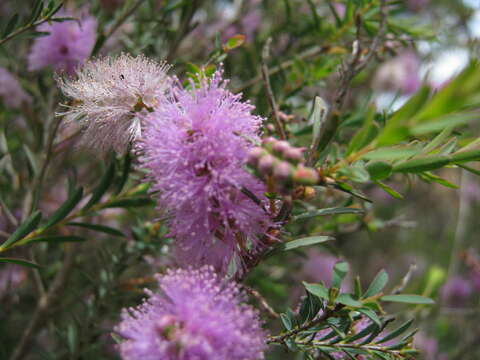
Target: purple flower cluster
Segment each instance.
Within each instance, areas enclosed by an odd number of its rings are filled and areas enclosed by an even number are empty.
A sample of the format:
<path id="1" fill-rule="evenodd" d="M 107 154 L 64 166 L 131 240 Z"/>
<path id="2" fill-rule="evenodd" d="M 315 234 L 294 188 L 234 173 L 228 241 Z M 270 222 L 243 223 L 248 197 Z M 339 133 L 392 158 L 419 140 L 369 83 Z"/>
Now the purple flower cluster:
<path id="1" fill-rule="evenodd" d="M 38 70 L 50 66 L 56 71 L 63 71 L 69 74 L 73 73 L 76 66 L 84 62 L 91 54 L 96 38 L 96 29 L 97 23 L 94 17 L 84 14 L 76 14 L 70 11 L 60 11 L 56 17 L 79 17 L 77 22 L 69 20 L 61 22 L 45 23 L 37 27 L 37 31 L 42 32 L 48 32 L 49 35 L 37 38 L 32 47 L 28 59 L 28 67 L 30 71 Z"/>
<path id="2" fill-rule="evenodd" d="M 253 360 L 262 359 L 265 346 L 265 334 L 261 327 L 257 312 L 247 305 L 242 304 L 243 298 L 238 286 L 221 278 L 209 267 L 204 267 L 198 270 L 191 269 L 170 271 L 165 275 L 158 275 L 159 291 L 155 293 L 147 291 L 148 299 L 136 309 L 124 309 L 122 321 L 116 329 L 117 333 L 125 339 L 120 346 L 121 357 L 126 360 L 227 360 Z"/>
<path id="3" fill-rule="evenodd" d="M 30 103 L 32 100 L 30 96 L 23 89 L 15 76 L 10 73 L 6 68 L 0 67 L 0 97 L 3 103 L 8 107 L 14 109 L 19 108 L 22 104 L 26 103 Z"/>
<path id="4" fill-rule="evenodd" d="M 180 264 L 212 265 L 225 274 L 233 260 L 237 270 L 243 269 L 239 256 L 247 250 L 254 251 L 260 246 L 260 237 L 271 224 L 265 210 L 264 185 L 244 169 L 252 142 L 259 142 L 259 131 L 262 119 L 251 114 L 252 105 L 240 101 L 240 95 L 234 95 L 225 88 L 226 82 L 222 80 L 221 73 L 217 72 L 212 79 L 202 80 L 199 87 L 192 83 L 193 90 L 185 90 L 179 85 L 174 86 L 152 114 L 146 118 L 142 137 L 143 165 L 150 170 L 150 176 L 153 181 L 153 190 L 159 192 L 159 209 L 172 212 L 171 229 L 177 241 L 176 253 Z M 246 196 L 246 192 L 254 196 Z"/>

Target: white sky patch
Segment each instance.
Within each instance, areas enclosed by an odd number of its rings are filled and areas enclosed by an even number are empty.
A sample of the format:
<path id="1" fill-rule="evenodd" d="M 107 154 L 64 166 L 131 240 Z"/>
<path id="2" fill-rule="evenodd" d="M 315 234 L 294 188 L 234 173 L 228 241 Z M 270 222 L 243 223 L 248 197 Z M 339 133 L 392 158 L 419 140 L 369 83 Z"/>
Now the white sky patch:
<path id="1" fill-rule="evenodd" d="M 459 73 L 469 62 L 469 54 L 466 49 L 458 48 L 451 48 L 441 52 L 432 62 L 422 65 L 421 74 L 423 77 L 427 77 L 427 81 L 434 86 L 437 86 L 443 84 Z"/>

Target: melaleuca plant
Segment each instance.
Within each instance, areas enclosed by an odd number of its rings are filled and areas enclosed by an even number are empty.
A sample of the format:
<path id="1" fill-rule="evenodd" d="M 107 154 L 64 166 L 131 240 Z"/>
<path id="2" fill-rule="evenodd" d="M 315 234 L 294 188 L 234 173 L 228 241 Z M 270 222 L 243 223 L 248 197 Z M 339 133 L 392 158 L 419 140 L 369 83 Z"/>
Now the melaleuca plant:
<path id="1" fill-rule="evenodd" d="M 470 15 L 458 1 L 436 5 L 430 19 L 428 1 L 353 0 L 329 1 L 142 1 L 94 0 L 90 6 L 77 2 L 32 0 L 30 8 L 15 9 L 15 2 L 0 5 L 4 26 L 0 35 L 0 298 L 6 305 L 0 311 L 0 357 L 12 359 L 120 359 L 131 360 L 387 359 L 444 358 L 448 352 L 460 359 L 465 354 L 479 355 L 474 340 L 451 332 L 441 314 L 457 306 L 474 303 L 480 268 L 475 252 L 456 239 L 466 237 L 468 201 L 464 184 L 467 174 L 480 175 L 475 163 L 480 160 L 478 130 L 480 67 L 473 55 L 442 85 L 420 77 L 421 60 L 436 56 L 434 46 L 451 39 L 433 37 L 436 11 L 466 21 Z M 397 233 L 419 237 L 405 220 L 378 216 L 379 198 L 419 205 L 417 189 L 439 191 L 420 217 L 445 210 L 443 187 L 460 190 L 459 216 L 451 257 L 446 265 L 419 265 L 424 271 L 420 279 L 415 266 L 389 265 L 412 251 L 395 241 Z M 442 349 L 425 346 L 424 329 L 440 334 Z M 434 238 L 425 245 L 432 254 L 443 239 Z M 381 243 L 372 239 L 381 230 L 388 234 Z M 453 174 L 463 172 L 462 187 L 457 186 Z M 459 24 L 459 39 L 467 31 Z M 392 282 L 383 266 L 393 272 Z"/>

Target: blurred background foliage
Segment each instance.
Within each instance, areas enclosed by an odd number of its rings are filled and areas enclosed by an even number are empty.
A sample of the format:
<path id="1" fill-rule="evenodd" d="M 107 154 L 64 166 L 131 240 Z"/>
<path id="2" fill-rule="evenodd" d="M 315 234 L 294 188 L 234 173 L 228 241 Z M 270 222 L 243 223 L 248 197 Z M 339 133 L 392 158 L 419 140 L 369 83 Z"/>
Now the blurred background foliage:
<path id="1" fill-rule="evenodd" d="M 480 160 L 478 110 L 480 87 L 480 70 L 475 61 L 479 55 L 480 4 L 473 0 L 389 0 L 384 24 L 379 0 L 269 0 L 217 1 L 146 0 L 142 1 L 98 0 L 90 1 L 67 1 L 67 6 L 85 9 L 99 20 L 94 56 L 128 52 L 168 60 L 181 80 L 193 77 L 202 68 L 209 72 L 223 63 L 230 88 L 255 104 L 256 112 L 272 120 L 261 72 L 262 63 L 267 66 L 280 117 L 292 145 L 309 147 L 318 131 L 312 162 L 320 169 L 321 179 L 310 196 L 299 196 L 292 213 L 298 217 L 283 231 L 283 238 L 293 239 L 306 234 L 332 235 L 336 240 L 275 255 L 259 265 L 249 276 L 246 282 L 265 296 L 276 311 L 295 309 L 304 291 L 301 281 L 329 283 L 335 261 L 346 260 L 366 287 L 382 268 L 390 275 L 389 290 L 398 284 L 407 292 L 435 298 L 435 306 L 387 307 L 401 319 L 415 318 L 419 332 L 415 341 L 423 359 L 479 359 L 480 266 L 477 213 L 480 209 L 480 171 L 474 161 Z M 0 156 L 1 233 L 5 238 L 37 208 L 46 220 L 83 186 L 85 195 L 98 190 L 97 204 L 87 211 L 81 194 L 68 212 L 77 225 L 60 227 L 54 236 L 81 237 L 90 241 L 53 244 L 51 239 L 31 247 L 18 246 L 5 252 L 10 257 L 29 259 L 43 266 L 38 272 L 13 264 L 0 266 L 0 358 L 8 359 L 30 320 L 39 295 L 54 282 L 60 270 L 70 263 L 67 283 L 63 284 L 33 341 L 29 359 L 115 359 L 110 332 L 122 307 L 137 303 L 143 296 L 142 288 L 153 286 L 152 274 L 170 266 L 168 229 L 147 198 L 147 189 L 136 185 L 144 173 L 131 167 L 131 158 L 104 159 L 75 148 L 76 135 L 63 128 L 51 147 L 49 136 L 58 102 L 64 101 L 56 88 L 51 70 L 27 71 L 27 57 L 35 32 L 30 18 L 38 1 L 7 1 L 0 3 L 0 18 L 4 28 L 0 48 L 0 65 L 15 74 L 33 101 L 15 110 L 5 104 L 9 94 L 0 92 Z M 317 209 L 339 207 L 359 210 L 348 214 L 314 216 Z M 267 359 L 302 359 L 280 347 L 267 354 Z M 44 9 L 54 11 L 60 2 L 51 2 Z M 8 41 L 9 34 L 21 30 L 19 35 Z M 274 134 L 273 122 L 264 130 Z M 281 329 L 272 321 L 271 329 Z"/>

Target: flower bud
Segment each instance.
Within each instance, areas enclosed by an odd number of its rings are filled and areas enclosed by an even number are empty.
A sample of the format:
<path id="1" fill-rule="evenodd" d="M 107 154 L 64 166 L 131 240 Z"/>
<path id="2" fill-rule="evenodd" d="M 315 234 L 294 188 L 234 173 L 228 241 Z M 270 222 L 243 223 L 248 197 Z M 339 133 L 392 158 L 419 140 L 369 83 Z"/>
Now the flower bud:
<path id="1" fill-rule="evenodd" d="M 273 144 L 272 149 L 273 151 L 281 155 L 285 154 L 287 151 L 291 149 L 291 148 L 290 144 L 286 141 L 277 141 Z"/>
<path id="2" fill-rule="evenodd" d="M 273 174 L 274 178 L 280 181 L 284 181 L 289 179 L 293 173 L 292 168 L 292 167 L 288 162 L 282 161 L 274 165 Z"/>
<path id="3" fill-rule="evenodd" d="M 301 162 L 303 159 L 303 150 L 300 148 L 288 148 L 284 153 L 284 155 L 285 159 L 291 161 L 295 163 Z"/>
<path id="4" fill-rule="evenodd" d="M 271 174 L 274 166 L 275 160 L 275 159 L 272 155 L 268 154 L 260 158 L 259 162 L 258 163 L 258 167 L 259 171 L 263 174 Z"/>
<path id="5" fill-rule="evenodd" d="M 306 185 L 313 185 L 317 183 L 319 179 L 319 177 L 317 173 L 314 169 L 306 167 L 300 164 L 294 174 L 293 178 L 295 182 Z"/>
<path id="6" fill-rule="evenodd" d="M 257 166 L 260 158 L 266 153 L 264 149 L 260 147 L 256 147 L 252 149 L 251 150 L 248 155 L 247 163 L 252 166 Z"/>

